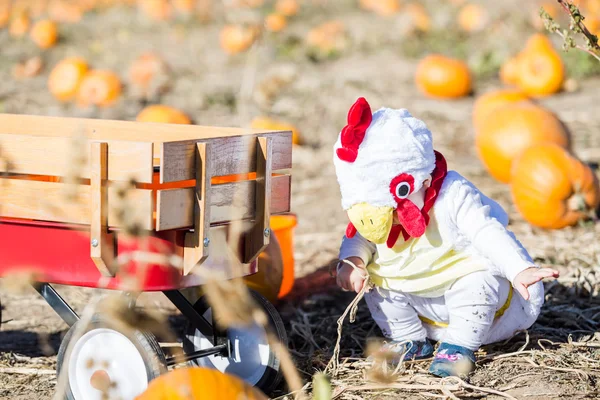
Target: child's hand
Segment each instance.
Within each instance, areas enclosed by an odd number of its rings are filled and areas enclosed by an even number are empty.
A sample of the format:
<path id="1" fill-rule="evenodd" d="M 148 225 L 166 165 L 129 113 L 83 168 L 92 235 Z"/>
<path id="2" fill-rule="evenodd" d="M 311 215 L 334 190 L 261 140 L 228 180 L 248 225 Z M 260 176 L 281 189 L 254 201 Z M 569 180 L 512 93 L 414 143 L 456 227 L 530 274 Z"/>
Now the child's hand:
<path id="1" fill-rule="evenodd" d="M 519 273 L 514 279 L 513 286 L 521 295 L 525 300 L 529 300 L 529 293 L 527 288 L 545 278 L 551 277 L 555 278 L 559 278 L 559 272 L 555 270 L 548 268 L 541 268 L 531 267 Z"/>
<path id="2" fill-rule="evenodd" d="M 367 271 L 364 262 L 358 257 L 351 257 L 347 259 L 358 267 L 357 269 L 346 263 L 342 263 L 338 270 L 336 282 L 338 286 L 345 290 L 350 291 L 360 292 L 366 282 Z"/>

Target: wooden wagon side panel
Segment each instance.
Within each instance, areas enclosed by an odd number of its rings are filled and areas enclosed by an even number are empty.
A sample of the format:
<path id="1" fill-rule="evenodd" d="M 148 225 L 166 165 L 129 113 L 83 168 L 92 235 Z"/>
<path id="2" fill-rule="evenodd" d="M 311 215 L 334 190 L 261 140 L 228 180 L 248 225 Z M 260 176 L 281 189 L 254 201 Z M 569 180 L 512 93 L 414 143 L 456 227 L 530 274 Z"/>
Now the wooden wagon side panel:
<path id="1" fill-rule="evenodd" d="M 256 140 L 258 136 L 270 137 L 272 141 L 272 171 L 288 169 L 292 168 L 292 137 L 291 132 L 274 132 L 257 135 L 249 135 L 196 140 L 176 141 L 163 143 L 160 170 L 160 183 L 166 183 L 194 179 L 196 175 L 195 163 L 196 143 L 205 141 L 211 144 L 210 158 L 212 171 L 211 176 L 221 176 L 256 172 Z"/>
<path id="2" fill-rule="evenodd" d="M 238 219 L 251 219 L 255 217 L 256 201 L 256 181 L 250 180 L 211 186 L 211 204 L 210 215 L 212 225 Z M 156 231 L 184 228 L 192 228 L 194 224 L 194 214 L 195 188 L 183 188 L 179 189 L 159 190 L 157 196 Z M 270 211 L 273 215 L 290 211 L 290 189 L 291 179 L 290 175 L 279 175 L 272 178 Z"/>
<path id="3" fill-rule="evenodd" d="M 66 183 L 0 178 L 0 216 L 5 217 L 89 225 L 92 218 L 92 200 L 91 185 L 79 185 L 68 187 Z M 153 199 L 151 190 L 135 189 L 127 191 L 125 200 L 120 199 L 117 188 L 108 187 L 108 226 L 113 227 L 121 227 L 122 223 L 117 216 L 125 203 L 131 205 L 127 211 L 135 213 L 135 221 L 139 222 L 144 229 L 153 230 Z M 74 190 L 74 201 L 67 200 L 67 190 Z"/>
<path id="4" fill-rule="evenodd" d="M 56 137 L 21 135 L 0 133 L 0 153 L 5 164 L 2 168 L 12 173 L 57 176 L 66 176 L 71 166 L 81 160 L 82 164 L 76 167 L 77 177 L 89 179 L 91 175 L 90 160 L 90 141 L 85 140 L 79 149 L 72 137 Z M 151 183 L 153 174 L 153 142 L 109 141 L 108 146 L 108 179 L 114 181 L 125 181 L 133 179 L 138 182 Z M 76 152 L 86 152 L 83 158 Z"/>

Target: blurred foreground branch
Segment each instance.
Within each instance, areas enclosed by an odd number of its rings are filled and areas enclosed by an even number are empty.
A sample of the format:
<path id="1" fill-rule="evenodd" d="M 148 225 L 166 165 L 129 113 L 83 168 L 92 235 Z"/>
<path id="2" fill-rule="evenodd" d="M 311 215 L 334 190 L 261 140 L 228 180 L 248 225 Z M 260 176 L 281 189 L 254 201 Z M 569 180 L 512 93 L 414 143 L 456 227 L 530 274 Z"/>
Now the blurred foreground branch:
<path id="1" fill-rule="evenodd" d="M 544 22 L 546 29 L 549 31 L 557 34 L 563 38 L 563 48 L 566 52 L 571 48 L 576 48 L 589 54 L 600 61 L 600 46 L 598 43 L 598 37 L 590 32 L 583 22 L 585 19 L 578 7 L 573 4 L 568 0 L 557 0 L 561 7 L 569 16 L 570 20 L 569 29 L 562 28 L 542 7 L 540 10 L 540 16 Z M 585 46 L 576 43 L 574 35 L 579 35 L 584 38 Z"/>

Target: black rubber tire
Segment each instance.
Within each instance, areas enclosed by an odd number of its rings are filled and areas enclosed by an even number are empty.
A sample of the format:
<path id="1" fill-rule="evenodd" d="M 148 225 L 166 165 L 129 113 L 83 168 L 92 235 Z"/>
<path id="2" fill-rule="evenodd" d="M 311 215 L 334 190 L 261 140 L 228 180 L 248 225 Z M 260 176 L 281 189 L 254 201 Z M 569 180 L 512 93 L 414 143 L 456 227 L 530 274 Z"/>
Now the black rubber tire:
<path id="1" fill-rule="evenodd" d="M 133 335 L 125 333 L 103 320 L 101 316 L 96 315 L 92 319 L 85 332 L 88 332 L 94 329 L 101 328 L 106 328 L 114 330 L 126 335 L 131 342 L 138 348 L 146 366 L 146 371 L 149 382 L 167 371 L 167 364 L 165 356 L 158 342 L 152 333 L 135 330 Z M 76 322 L 68 331 L 61 343 L 57 356 L 57 376 L 61 373 L 62 367 L 65 360 L 67 348 L 80 322 Z M 65 390 L 65 399 L 70 400 L 76 400 L 73 395 L 68 380 Z"/>
<path id="2" fill-rule="evenodd" d="M 270 327 L 272 331 L 283 345 L 287 347 L 288 343 L 287 335 L 284 324 L 279 314 L 273 305 L 264 297 L 256 291 L 250 290 L 252 296 L 257 303 L 263 308 L 267 315 Z M 283 378 L 279 359 L 271 352 L 265 373 L 256 384 L 255 386 L 267 395 L 271 394 L 277 387 Z M 196 329 L 188 321 L 185 331 L 185 337 L 183 341 L 183 351 L 187 354 L 197 351 L 194 345 L 187 337 L 195 334 Z M 203 296 L 193 305 L 197 312 L 202 315 L 210 308 Z M 189 363 L 194 366 L 198 364 L 193 360 Z"/>

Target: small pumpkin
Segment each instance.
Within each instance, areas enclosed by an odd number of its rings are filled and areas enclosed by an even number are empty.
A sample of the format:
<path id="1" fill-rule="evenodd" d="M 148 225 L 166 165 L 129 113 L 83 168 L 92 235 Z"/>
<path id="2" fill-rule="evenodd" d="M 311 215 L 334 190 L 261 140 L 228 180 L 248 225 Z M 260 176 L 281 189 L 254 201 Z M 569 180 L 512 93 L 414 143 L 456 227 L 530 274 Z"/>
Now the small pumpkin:
<path id="1" fill-rule="evenodd" d="M 210 400 L 233 399 L 262 400 L 268 400 L 265 395 L 236 376 L 225 374 L 215 369 L 200 367 L 188 367 L 173 370 L 156 378 L 149 383 L 147 389 L 134 400 Z"/>
<path id="2" fill-rule="evenodd" d="M 276 12 L 286 17 L 291 17 L 297 15 L 299 11 L 300 7 L 298 0 L 277 0 L 275 7 Z"/>
<path id="3" fill-rule="evenodd" d="M 77 93 L 77 102 L 80 107 L 87 107 L 92 106 L 107 107 L 112 105 L 117 101 L 121 94 L 122 86 L 120 79 L 114 72 L 106 70 L 92 70 L 84 76 Z"/>
<path id="4" fill-rule="evenodd" d="M 276 13 L 270 13 L 265 19 L 265 27 L 268 31 L 275 32 L 279 32 L 283 30 L 287 26 L 287 22 L 286 17 L 280 14 Z"/>
<path id="5" fill-rule="evenodd" d="M 514 159 L 530 146 L 543 143 L 554 143 L 560 146 L 568 147 L 570 142 L 568 133 L 561 122 L 552 112 L 530 102 L 521 102 L 497 107 L 479 126 L 478 134 L 476 136 L 476 147 L 480 158 L 491 175 L 500 182 L 509 183 L 511 176 L 511 168 Z"/>
<path id="6" fill-rule="evenodd" d="M 306 37 L 306 43 L 311 49 L 316 50 L 322 55 L 327 56 L 339 51 L 344 50 L 348 45 L 348 39 L 346 27 L 342 21 L 336 20 L 331 20 L 315 27 L 309 31 Z"/>
<path id="7" fill-rule="evenodd" d="M 390 16 L 398 13 L 401 9 L 399 0 L 374 0 L 369 7 L 371 11 L 372 11 L 379 15 L 384 16 Z"/>
<path id="8" fill-rule="evenodd" d="M 404 12 L 410 17 L 414 30 L 424 32 L 428 32 L 431 28 L 431 19 L 425 8 L 422 4 L 418 3 L 410 3 L 403 8 Z"/>
<path id="9" fill-rule="evenodd" d="M 520 56 L 518 55 L 508 59 L 501 67 L 499 72 L 500 78 L 502 82 L 508 85 L 517 85 L 518 81 L 519 69 Z"/>
<path id="10" fill-rule="evenodd" d="M 13 16 L 10 22 L 9 28 L 9 32 L 10 36 L 17 37 L 21 37 L 25 35 L 30 29 L 31 23 L 29 16 L 26 12 L 22 11 Z"/>
<path id="11" fill-rule="evenodd" d="M 438 54 L 434 54 L 426 57 L 420 61 L 417 67 L 415 79 L 418 87 L 423 93 L 432 97 L 441 98 L 456 98 L 466 96 L 471 92 L 472 86 L 472 80 L 470 71 L 467 65 L 462 61 L 450 58 Z"/>
<path id="12" fill-rule="evenodd" d="M 489 16 L 485 8 L 478 4 L 468 4 L 462 7 L 457 17 L 459 26 L 463 31 L 471 33 L 480 31 L 484 29 L 487 25 L 489 21 Z"/>
<path id="13" fill-rule="evenodd" d="M 518 68 L 517 85 L 528 95 L 536 97 L 545 96 L 558 92 L 562 87 L 565 76 L 565 71 L 564 66 L 559 54 L 556 52 L 547 38 L 534 37 L 529 41 L 523 54 L 519 59 Z"/>
<path id="14" fill-rule="evenodd" d="M 3 28 L 8 25 L 9 21 L 10 21 L 11 11 L 10 3 L 8 2 L 2 2 L 4 3 L 0 3 L 0 29 Z"/>
<path id="15" fill-rule="evenodd" d="M 269 130 L 288 131 L 292 131 L 292 143 L 295 145 L 300 145 L 301 143 L 300 133 L 294 125 L 266 117 L 257 117 L 252 120 L 251 125 L 251 129 L 264 129 Z"/>
<path id="16" fill-rule="evenodd" d="M 222 28 L 220 36 L 220 43 L 223 50 L 230 54 L 235 54 L 243 52 L 250 48 L 257 38 L 257 30 L 252 27 L 237 25 L 227 25 Z"/>
<path id="17" fill-rule="evenodd" d="M 57 25 L 54 21 L 48 20 L 41 20 L 36 22 L 32 28 L 30 34 L 32 40 L 39 48 L 43 49 L 47 49 L 55 46 L 58 39 L 58 29 Z"/>
<path id="18" fill-rule="evenodd" d="M 482 125 L 492 112 L 498 108 L 507 104 L 525 101 L 529 101 L 530 98 L 524 93 L 517 89 L 502 89 L 498 90 L 495 90 L 482 95 L 475 101 L 473 108 L 473 122 L 476 132 L 478 131 L 478 127 Z"/>
<path id="19" fill-rule="evenodd" d="M 48 88 L 52 95 L 57 99 L 64 102 L 74 98 L 85 75 L 88 71 L 88 64 L 83 58 L 77 57 L 70 57 L 62 60 L 54 67 L 50 73 L 48 80 Z"/>
<path id="20" fill-rule="evenodd" d="M 150 19 L 160 21 L 167 20 L 171 18 L 172 14 L 172 9 L 171 5 L 168 0 L 143 0 L 138 2 L 139 10 L 143 14 Z"/>
<path id="21" fill-rule="evenodd" d="M 76 23 L 82 20 L 83 14 L 83 10 L 79 3 L 70 1 L 62 0 L 52 0 L 48 6 L 48 15 L 53 21 L 69 23 Z"/>
<path id="22" fill-rule="evenodd" d="M 562 147 L 555 144 L 546 143 L 533 146 L 525 150 L 515 162 L 512 172 L 511 191 L 516 208 L 527 222 L 533 225 L 543 228 L 552 229 L 559 229 L 576 224 L 580 221 L 587 219 L 600 203 L 600 190 L 597 177 L 589 166 L 579 160 Z"/>
<path id="23" fill-rule="evenodd" d="M 192 124 L 188 116 L 180 110 L 164 105 L 151 105 L 145 108 L 137 115 L 136 120 L 138 122 L 169 123 L 176 124 Z"/>
<path id="24" fill-rule="evenodd" d="M 131 64 L 128 73 L 129 81 L 137 95 L 147 98 L 153 97 L 166 91 L 169 85 L 169 69 L 165 61 L 157 54 L 150 52 L 146 52 L 137 57 Z"/>

